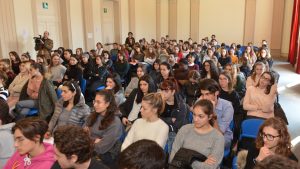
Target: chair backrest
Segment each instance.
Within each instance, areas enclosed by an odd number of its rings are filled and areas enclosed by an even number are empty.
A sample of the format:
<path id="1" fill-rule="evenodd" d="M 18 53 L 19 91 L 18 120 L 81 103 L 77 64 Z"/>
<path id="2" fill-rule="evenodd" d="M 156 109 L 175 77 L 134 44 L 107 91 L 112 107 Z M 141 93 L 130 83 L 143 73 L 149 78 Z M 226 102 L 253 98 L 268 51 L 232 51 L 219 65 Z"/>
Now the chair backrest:
<path id="1" fill-rule="evenodd" d="M 264 121 L 263 119 L 247 119 L 242 122 L 241 128 L 241 132 L 240 139 L 243 137 L 254 138 L 254 139 L 256 138 L 260 127 Z"/>
<path id="2" fill-rule="evenodd" d="M 82 78 L 80 85 L 81 91 L 84 95 L 86 88 L 86 83 L 87 83 L 85 79 Z"/>
<path id="3" fill-rule="evenodd" d="M 193 123 L 193 112 L 189 112 L 188 117 L 188 119 L 189 123 Z"/>

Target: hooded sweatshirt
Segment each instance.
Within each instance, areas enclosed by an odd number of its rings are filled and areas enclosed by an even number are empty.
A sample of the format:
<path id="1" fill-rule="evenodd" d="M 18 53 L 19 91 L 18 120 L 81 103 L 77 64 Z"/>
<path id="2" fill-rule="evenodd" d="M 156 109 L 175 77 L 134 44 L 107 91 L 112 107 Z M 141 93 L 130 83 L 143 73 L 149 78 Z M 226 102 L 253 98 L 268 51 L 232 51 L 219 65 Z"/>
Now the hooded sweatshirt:
<path id="1" fill-rule="evenodd" d="M 11 132 L 12 127 L 16 124 L 14 123 L 10 123 L 5 125 L 0 125 L 0 168 L 3 168 L 4 165 L 9 158 L 13 155 L 15 151 L 14 146 L 14 141 L 13 136 Z"/>
<path id="2" fill-rule="evenodd" d="M 14 154 L 8 161 L 4 167 L 4 169 L 13 169 L 11 168 L 18 169 L 50 169 L 53 164 L 55 161 L 54 156 L 54 152 L 53 145 L 47 143 L 43 143 L 44 147 L 45 147 L 45 151 L 39 155 L 30 159 L 30 162 L 25 163 L 24 161 L 27 156 L 28 155 L 21 155 L 17 152 L 14 153 Z"/>

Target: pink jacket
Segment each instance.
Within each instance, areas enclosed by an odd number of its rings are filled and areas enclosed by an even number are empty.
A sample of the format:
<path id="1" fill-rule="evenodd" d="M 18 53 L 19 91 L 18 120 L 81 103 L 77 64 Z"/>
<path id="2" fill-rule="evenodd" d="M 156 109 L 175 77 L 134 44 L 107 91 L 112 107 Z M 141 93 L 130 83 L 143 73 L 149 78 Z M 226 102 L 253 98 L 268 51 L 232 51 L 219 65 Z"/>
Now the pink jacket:
<path id="1" fill-rule="evenodd" d="M 26 155 L 21 155 L 17 152 L 15 152 L 13 156 L 9 159 L 4 167 L 4 169 L 50 169 L 55 161 L 54 156 L 54 152 L 53 145 L 47 143 L 43 143 L 45 147 L 45 152 L 44 152 L 38 156 L 35 157 L 31 159 L 31 164 L 29 165 L 28 163 L 25 167 L 24 159 L 26 158 Z"/>

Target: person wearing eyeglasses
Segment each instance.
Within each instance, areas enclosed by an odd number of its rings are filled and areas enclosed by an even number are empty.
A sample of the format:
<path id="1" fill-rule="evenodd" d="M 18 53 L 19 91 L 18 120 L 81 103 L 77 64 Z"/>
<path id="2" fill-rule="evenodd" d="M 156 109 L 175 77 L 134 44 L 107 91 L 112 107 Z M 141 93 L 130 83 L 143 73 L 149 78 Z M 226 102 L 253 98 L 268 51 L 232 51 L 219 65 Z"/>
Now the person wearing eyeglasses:
<path id="1" fill-rule="evenodd" d="M 291 142 L 289 133 L 286 125 L 284 121 L 278 118 L 270 118 L 263 123 L 259 130 L 258 137 L 256 138 L 255 145 L 256 143 L 255 148 L 250 148 L 247 155 L 246 164 L 245 169 L 250 169 L 254 168 L 257 163 L 267 158 L 272 155 L 281 155 L 286 157 L 292 160 L 297 162 L 298 160 L 295 155 L 291 152 Z"/>
<path id="2" fill-rule="evenodd" d="M 247 112 L 247 118 L 260 118 L 267 119 L 273 117 L 274 117 L 274 103 L 276 98 L 277 90 L 277 85 L 275 81 L 274 75 L 270 72 L 264 72 L 261 76 L 259 80 L 257 85 L 247 88 L 245 97 L 244 98 L 243 107 Z"/>
<path id="3" fill-rule="evenodd" d="M 57 127 L 65 125 L 73 125 L 80 126 L 82 127 L 90 113 L 90 108 L 85 103 L 84 97 L 82 96 L 81 91 L 79 85 L 75 82 L 71 81 L 67 81 L 65 82 L 64 82 L 61 88 L 62 92 L 62 98 L 59 99 L 56 104 L 54 113 L 49 123 L 49 126 L 47 134 L 50 135 L 55 131 Z"/>

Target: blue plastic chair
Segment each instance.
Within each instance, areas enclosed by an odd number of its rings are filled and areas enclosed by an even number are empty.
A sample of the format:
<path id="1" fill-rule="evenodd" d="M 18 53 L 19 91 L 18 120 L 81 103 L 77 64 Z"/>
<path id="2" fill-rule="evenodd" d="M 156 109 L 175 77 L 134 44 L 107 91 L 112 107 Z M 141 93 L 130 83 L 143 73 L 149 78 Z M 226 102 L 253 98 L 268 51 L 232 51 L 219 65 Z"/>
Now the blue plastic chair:
<path id="1" fill-rule="evenodd" d="M 257 136 L 260 126 L 263 124 L 264 120 L 262 119 L 248 119 L 243 121 L 241 127 L 241 131 L 240 140 L 244 137 L 251 138 L 255 139 Z"/>
<path id="2" fill-rule="evenodd" d="M 232 169 L 238 169 L 237 161 L 237 157 L 236 155 L 233 159 L 232 164 Z"/>
<path id="3" fill-rule="evenodd" d="M 59 100 L 61 98 L 62 90 L 58 88 L 56 91 L 57 97 Z"/>
<path id="4" fill-rule="evenodd" d="M 31 108 L 27 115 L 26 116 L 26 117 L 37 116 L 38 114 L 38 109 L 34 108 Z"/>
<path id="5" fill-rule="evenodd" d="M 188 117 L 189 123 L 193 123 L 193 112 L 189 112 Z"/>
<path id="6" fill-rule="evenodd" d="M 81 90 L 82 94 L 85 94 L 86 86 L 87 81 L 83 78 L 82 79 L 80 85 Z"/>
<path id="7" fill-rule="evenodd" d="M 98 91 L 105 89 L 105 86 L 100 86 L 95 90 Z"/>

